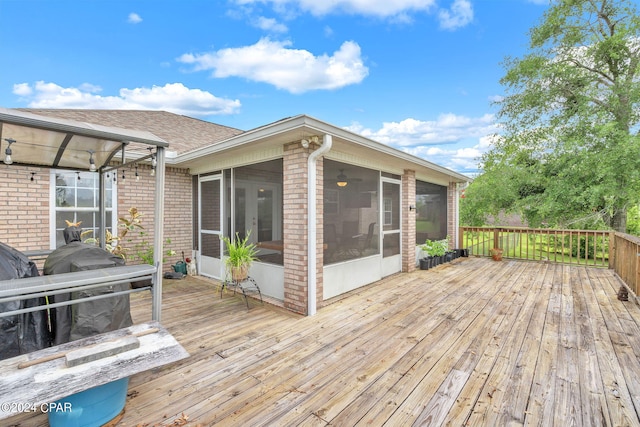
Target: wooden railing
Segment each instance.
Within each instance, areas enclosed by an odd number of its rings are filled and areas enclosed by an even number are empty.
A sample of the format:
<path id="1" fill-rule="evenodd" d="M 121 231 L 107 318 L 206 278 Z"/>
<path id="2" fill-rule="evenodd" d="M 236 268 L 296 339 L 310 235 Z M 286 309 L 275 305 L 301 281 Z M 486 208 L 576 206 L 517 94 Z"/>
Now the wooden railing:
<path id="1" fill-rule="evenodd" d="M 513 228 L 501 227 L 460 227 L 458 247 L 468 249 L 470 255 L 481 256 L 491 256 L 491 249 L 496 248 L 502 249 L 504 258 L 544 261 L 569 264 L 611 268 L 636 296 L 640 296 L 640 237 L 617 232 L 586 230 Z"/>
<path id="2" fill-rule="evenodd" d="M 627 285 L 637 297 L 639 295 L 640 279 L 640 238 L 626 234 L 617 232 L 612 234 L 612 255 L 610 259 L 610 266 Z"/>
<path id="3" fill-rule="evenodd" d="M 503 258 L 521 259 L 603 267 L 610 267 L 610 231 L 543 229 L 495 227 L 460 227 L 458 247 L 469 249 L 470 255 L 483 256 L 490 256 L 493 248 L 503 249 Z"/>

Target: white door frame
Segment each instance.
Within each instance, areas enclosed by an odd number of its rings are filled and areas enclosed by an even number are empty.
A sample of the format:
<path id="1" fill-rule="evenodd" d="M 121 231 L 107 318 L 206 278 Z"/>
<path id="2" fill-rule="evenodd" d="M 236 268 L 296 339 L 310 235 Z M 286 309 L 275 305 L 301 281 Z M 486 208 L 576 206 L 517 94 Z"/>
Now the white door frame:
<path id="1" fill-rule="evenodd" d="M 223 243 L 220 239 L 223 234 L 224 205 L 223 202 L 224 198 L 223 177 L 221 174 L 199 177 L 198 182 L 198 245 L 199 249 L 198 254 L 198 264 L 201 275 L 218 279 L 223 279 L 224 271 L 222 260 L 223 248 Z M 220 187 L 219 200 L 220 223 L 217 230 L 202 229 L 202 216 L 203 200 L 202 184 L 210 181 L 218 181 Z M 202 255 L 202 234 L 216 235 L 220 241 L 220 250 L 221 258 L 210 257 Z"/>
<path id="2" fill-rule="evenodd" d="M 380 188 L 380 223 L 381 237 L 379 244 L 380 244 L 381 264 L 381 272 L 383 277 L 402 271 L 402 189 L 401 180 L 394 179 L 385 177 L 381 177 Z M 384 231 L 384 201 L 385 197 L 384 190 L 384 183 L 388 183 L 398 185 L 399 195 L 397 205 L 393 205 L 393 209 L 398 209 L 398 213 L 400 220 L 398 229 Z M 399 234 L 400 253 L 390 256 L 384 257 L 384 236 L 388 234 Z"/>

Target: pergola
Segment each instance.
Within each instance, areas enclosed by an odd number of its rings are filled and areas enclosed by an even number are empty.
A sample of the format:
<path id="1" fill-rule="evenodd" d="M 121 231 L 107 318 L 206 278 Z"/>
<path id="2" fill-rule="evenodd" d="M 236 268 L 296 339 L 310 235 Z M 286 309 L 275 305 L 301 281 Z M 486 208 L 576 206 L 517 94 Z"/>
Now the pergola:
<path id="1" fill-rule="evenodd" d="M 17 165 L 85 171 L 96 171 L 99 175 L 100 242 L 104 246 L 106 217 L 105 210 L 105 174 L 115 168 L 110 164 L 120 153 L 122 163 L 119 167 L 151 159 L 155 163 L 154 254 L 154 268 L 152 272 L 153 320 L 160 321 L 161 315 L 162 281 L 161 269 L 163 248 L 165 157 L 165 149 L 169 143 L 149 132 L 97 125 L 76 121 L 47 117 L 0 107 L 0 157 L 9 168 L 14 164 Z M 125 150 L 131 144 L 149 149 L 149 154 L 130 160 L 130 155 L 125 157 Z M 16 284 L 6 283 L 0 287 L 0 295 L 6 297 L 12 293 L 12 287 Z M 149 268 L 132 268 L 137 266 L 125 267 L 134 275 L 149 274 Z M 40 283 L 36 279 L 33 285 L 43 292 L 53 286 L 48 279 L 49 286 L 45 285 L 41 277 Z M 94 286 L 100 285 L 99 278 L 89 277 L 79 281 L 84 284 L 87 280 Z M 24 292 L 25 283 L 21 282 L 19 290 L 15 289 L 16 293 Z"/>

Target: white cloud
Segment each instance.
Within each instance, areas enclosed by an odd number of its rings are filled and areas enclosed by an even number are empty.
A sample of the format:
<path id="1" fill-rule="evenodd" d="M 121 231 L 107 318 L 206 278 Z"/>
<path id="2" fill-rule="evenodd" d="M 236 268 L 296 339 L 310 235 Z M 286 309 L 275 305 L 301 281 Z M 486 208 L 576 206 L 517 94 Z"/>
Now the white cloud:
<path id="1" fill-rule="evenodd" d="M 130 13 L 128 16 L 128 22 L 133 24 L 137 24 L 141 22 L 142 22 L 142 18 L 136 13 Z"/>
<path id="2" fill-rule="evenodd" d="M 238 5 L 249 5 L 257 3 L 268 3 L 272 4 L 275 10 L 282 12 L 292 9 L 298 9 L 319 16 L 340 12 L 381 17 L 383 18 L 400 16 L 413 11 L 429 11 L 435 4 L 437 0 L 235 0 Z"/>
<path id="3" fill-rule="evenodd" d="M 30 108 L 74 108 L 97 109 L 145 109 L 169 111 L 174 113 L 200 117 L 221 114 L 233 114 L 238 112 L 241 105 L 239 100 L 219 98 L 208 92 L 197 89 L 190 89 L 179 83 L 167 84 L 163 86 L 154 86 L 150 88 L 120 89 L 118 96 L 101 96 L 97 94 L 102 89 L 96 85 L 84 84 L 77 88 L 73 87 L 65 88 L 53 83 L 38 81 L 32 86 L 26 83 L 17 84 L 13 86 L 13 93 L 26 99 Z"/>
<path id="4" fill-rule="evenodd" d="M 274 33 L 284 33 L 288 32 L 288 27 L 285 25 L 280 23 L 276 20 L 272 18 L 261 17 L 256 18 L 253 22 L 253 26 L 262 30 Z"/>
<path id="5" fill-rule="evenodd" d="M 358 123 L 354 123 L 346 129 L 372 139 L 384 143 L 414 155 L 463 173 L 474 172 L 478 171 L 478 162 L 483 153 L 490 149 L 493 144 L 493 136 L 499 129 L 494 122 L 494 116 L 490 114 L 475 118 L 468 117 L 451 114 L 444 114 L 432 121 L 422 121 L 410 118 L 397 122 L 387 122 L 378 130 L 367 129 Z"/>
<path id="6" fill-rule="evenodd" d="M 14 84 L 13 87 L 13 93 L 19 96 L 24 97 L 31 95 L 33 91 L 29 84 L 25 83 L 22 83 L 18 84 Z"/>
<path id="7" fill-rule="evenodd" d="M 412 147 L 425 145 L 444 144 L 454 143 L 466 138 L 477 138 L 497 132 L 497 128 L 494 122 L 494 116 L 490 113 L 476 119 L 449 113 L 440 115 L 436 121 L 422 121 L 411 118 L 398 122 L 385 122 L 381 129 L 375 131 L 363 128 L 358 124 L 352 125 L 348 129 L 374 140 L 398 147 Z"/>
<path id="8" fill-rule="evenodd" d="M 467 0 L 454 0 L 450 10 L 445 9 L 441 9 L 438 14 L 441 28 L 449 30 L 454 30 L 463 27 L 472 22 L 474 14 L 472 4 Z"/>
<path id="9" fill-rule="evenodd" d="M 301 93 L 313 90 L 331 90 L 359 83 L 368 75 L 368 69 L 363 62 L 359 45 L 351 41 L 344 42 L 340 48 L 330 56 L 326 54 L 315 56 L 309 51 L 289 48 L 291 42 L 272 41 L 268 38 L 263 38 L 254 45 L 234 48 L 227 48 L 208 53 L 198 54 L 184 54 L 176 60 L 180 62 L 193 65 L 195 71 L 212 70 L 212 75 L 217 78 L 238 77 L 270 84 L 293 93 Z"/>

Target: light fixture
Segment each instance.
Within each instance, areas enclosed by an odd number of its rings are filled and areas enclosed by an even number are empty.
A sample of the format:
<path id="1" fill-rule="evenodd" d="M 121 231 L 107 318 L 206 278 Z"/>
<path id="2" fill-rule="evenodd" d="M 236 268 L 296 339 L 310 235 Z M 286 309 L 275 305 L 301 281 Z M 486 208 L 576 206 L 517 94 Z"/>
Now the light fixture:
<path id="1" fill-rule="evenodd" d="M 342 187 L 346 187 L 348 184 L 347 180 L 347 176 L 344 174 L 342 169 L 341 168 L 340 173 L 337 177 L 337 186 Z"/>
<path id="2" fill-rule="evenodd" d="M 93 150 L 88 150 L 89 154 L 90 154 L 89 165 L 89 171 L 94 172 L 97 170 L 97 169 L 93 155 L 96 152 Z"/>
<path id="3" fill-rule="evenodd" d="M 153 149 L 153 147 L 149 147 L 147 148 L 150 152 L 151 158 L 151 165 L 152 169 L 150 174 L 151 176 L 155 176 L 155 171 L 157 164 L 156 156 L 154 152 L 152 151 Z"/>
<path id="4" fill-rule="evenodd" d="M 126 180 L 125 171 L 123 168 L 122 178 L 122 182 L 124 182 Z"/>
<path id="5" fill-rule="evenodd" d="M 140 178 L 138 171 L 138 167 L 136 163 L 135 170 L 135 178 L 137 182 L 138 180 L 139 182 Z"/>
<path id="6" fill-rule="evenodd" d="M 413 211 L 417 208 L 416 207 L 415 205 L 409 205 L 409 211 Z"/>
<path id="7" fill-rule="evenodd" d="M 30 172 L 31 175 L 30 180 L 31 181 L 33 182 L 35 179 L 36 172 Z"/>
<path id="8" fill-rule="evenodd" d="M 5 154 L 4 163 L 10 166 L 13 162 L 11 155 L 12 155 L 11 144 L 15 143 L 17 141 L 11 138 L 5 138 L 5 140 L 8 144 L 7 148 L 5 150 Z"/>
<path id="9" fill-rule="evenodd" d="M 302 147 L 306 149 L 309 148 L 309 141 L 306 139 L 302 139 L 301 142 Z"/>

